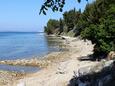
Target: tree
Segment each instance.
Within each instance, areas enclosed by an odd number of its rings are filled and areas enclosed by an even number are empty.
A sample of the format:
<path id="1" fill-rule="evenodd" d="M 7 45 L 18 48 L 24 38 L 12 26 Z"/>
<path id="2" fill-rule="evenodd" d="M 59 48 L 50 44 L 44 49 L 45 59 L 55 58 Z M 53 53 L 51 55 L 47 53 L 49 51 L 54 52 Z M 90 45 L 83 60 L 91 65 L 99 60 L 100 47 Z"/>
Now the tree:
<path id="1" fill-rule="evenodd" d="M 83 38 L 88 39 L 92 41 L 92 43 L 95 43 L 94 50 L 94 54 L 95 58 L 99 57 L 100 56 L 106 57 L 107 54 L 111 51 L 115 51 L 115 23 L 114 25 L 115 21 L 115 4 L 112 3 L 115 3 L 115 1 L 113 0 L 96 0 L 96 2 L 86 7 L 86 9 L 84 13 L 86 16 L 87 14 L 87 19 L 88 17 L 87 22 L 89 23 L 87 27 L 86 26 L 84 30 L 82 30 L 81 35 Z"/>
<path id="2" fill-rule="evenodd" d="M 57 35 L 59 35 L 63 32 L 64 22 L 60 17 L 59 24 L 59 34 Z"/>
<path id="3" fill-rule="evenodd" d="M 61 26 L 60 25 L 59 21 L 54 19 L 50 19 L 47 24 L 48 25 L 43 28 L 45 28 L 45 32 L 48 34 L 52 34 L 55 33 L 56 29 L 57 29 Z"/>
<path id="4" fill-rule="evenodd" d="M 97 0 L 89 5 L 88 3 L 83 13 L 79 12 L 81 11 L 76 11 L 75 9 L 65 12 L 64 11 L 63 17 L 63 21 L 61 18 L 59 22 L 57 19 L 56 21 L 58 21 L 57 26 L 53 25 L 53 23 L 47 24 L 46 30 L 47 30 L 47 28 L 50 33 L 54 33 L 59 32 L 59 36 L 62 33 L 64 33 L 64 35 L 68 35 L 72 34 L 72 36 L 75 36 L 80 35 L 83 39 L 87 39 L 90 40 L 95 44 L 94 49 L 94 58 L 105 57 L 106 57 L 109 52 L 111 51 L 115 51 L 115 4 L 115 0 Z M 51 28 L 52 26 L 52 30 Z M 56 29 L 57 28 L 59 29 Z"/>
<path id="5" fill-rule="evenodd" d="M 77 14 L 75 9 L 71 10 L 67 12 L 64 12 L 63 16 L 65 24 L 68 26 L 68 31 L 72 29 L 73 29 L 74 26 L 77 18 L 77 15 L 75 14 Z"/>
<path id="6" fill-rule="evenodd" d="M 50 8 L 51 8 L 53 12 L 59 11 L 62 12 L 63 10 L 63 8 L 65 4 L 65 0 L 45 0 L 45 1 L 41 7 L 39 14 L 44 13 L 42 14 L 46 15 L 46 11 Z M 80 0 L 76 0 L 80 3 L 82 1 Z M 89 0 L 85 0 L 87 1 Z"/>

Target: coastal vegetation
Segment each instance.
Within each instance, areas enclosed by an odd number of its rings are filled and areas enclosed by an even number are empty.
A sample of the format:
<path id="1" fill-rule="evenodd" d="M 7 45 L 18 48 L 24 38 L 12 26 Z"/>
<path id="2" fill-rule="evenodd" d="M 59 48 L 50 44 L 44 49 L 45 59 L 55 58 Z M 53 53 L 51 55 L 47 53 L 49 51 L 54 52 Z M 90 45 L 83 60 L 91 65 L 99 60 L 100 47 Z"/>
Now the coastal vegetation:
<path id="1" fill-rule="evenodd" d="M 115 0 L 97 0 L 90 4 L 87 4 L 85 9 L 82 13 L 81 10 L 77 11 L 76 10 L 75 8 L 69 11 L 64 12 L 63 17 L 63 19 L 56 20 L 54 19 L 50 19 L 45 27 L 45 32 L 48 34 L 64 35 L 76 37 L 77 36 L 81 36 L 84 40 L 86 39 L 91 40 L 94 45 L 95 43 L 94 50 L 94 55 L 93 53 L 94 58 L 102 58 L 107 57 L 108 53 L 111 51 L 115 51 L 115 13 Z"/>
<path id="2" fill-rule="evenodd" d="M 104 86 L 115 86 L 115 0 L 95 0 L 92 4 L 87 4 L 85 9 L 83 12 L 80 10 L 72 9 L 69 11 L 64 12 L 63 16 L 64 17 L 57 20 L 55 19 L 50 19 L 47 24 L 44 28 L 44 32 L 48 34 L 49 35 L 56 35 L 60 37 L 58 38 L 62 37 L 60 41 L 63 43 L 56 46 L 57 49 L 59 46 L 59 52 L 53 52 L 53 51 L 47 55 L 40 58 L 36 56 L 31 59 L 30 58 L 26 59 L 22 59 L 10 60 L 2 60 L 1 59 L 0 64 L 5 65 L 10 65 L 18 67 L 18 65 L 23 67 L 26 66 L 39 67 L 40 71 L 36 73 L 27 73 L 20 69 L 22 71 L 21 73 L 15 72 L 8 72 L 11 70 L 5 71 L 0 71 L 0 86 L 53 86 Z M 44 6 L 43 4 L 40 11 L 40 13 L 46 15 L 46 11 L 50 8 L 51 8 L 53 12 L 59 11 L 62 12 L 66 0 L 45 0 Z M 98 58 L 99 59 L 111 56 L 110 61 L 103 59 L 100 61 L 95 61 L 93 60 Z M 45 44 L 49 45 L 48 40 L 45 40 Z M 34 52 L 29 44 L 28 46 L 32 52 Z M 40 49 L 40 48 L 36 46 L 39 50 L 37 51 L 46 52 L 41 50 Z M 37 40 L 37 44 L 42 44 L 42 42 L 39 43 L 38 40 Z M 42 39 L 42 38 L 37 35 L 37 39 L 40 38 Z M 77 0 L 79 3 L 83 0 Z M 92 52 L 93 54 L 93 59 L 89 57 L 92 57 Z M 34 40 L 34 43 L 32 42 L 35 46 L 36 45 Z M 29 40 L 33 40 L 29 37 Z M 44 46 L 39 45 L 43 48 Z M 28 54 L 27 51 L 26 54 Z M 49 36 L 52 37 L 54 36 Z M 67 37 L 70 36 L 72 37 Z M 25 41 L 25 36 L 24 39 Z M 74 72 L 74 77 L 73 75 Z"/>

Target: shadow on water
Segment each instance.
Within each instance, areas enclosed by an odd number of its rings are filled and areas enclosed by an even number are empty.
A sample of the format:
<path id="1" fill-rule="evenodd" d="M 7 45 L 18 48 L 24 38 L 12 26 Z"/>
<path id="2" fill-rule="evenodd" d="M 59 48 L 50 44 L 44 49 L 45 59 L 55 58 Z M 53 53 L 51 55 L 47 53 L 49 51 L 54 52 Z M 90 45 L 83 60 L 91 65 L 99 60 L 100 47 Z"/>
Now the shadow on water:
<path id="1" fill-rule="evenodd" d="M 39 67 L 35 67 L 27 66 L 16 66 L 8 65 L 0 64 L 0 70 L 9 71 L 17 72 L 22 73 L 33 73 L 39 71 L 41 69 Z"/>
<path id="2" fill-rule="evenodd" d="M 68 50 L 64 45 L 62 39 L 63 38 L 52 36 L 47 36 L 46 35 L 45 40 L 47 44 L 46 44 L 49 50 L 49 51 L 53 52 L 51 51 L 55 52 L 64 51 L 68 51 Z"/>

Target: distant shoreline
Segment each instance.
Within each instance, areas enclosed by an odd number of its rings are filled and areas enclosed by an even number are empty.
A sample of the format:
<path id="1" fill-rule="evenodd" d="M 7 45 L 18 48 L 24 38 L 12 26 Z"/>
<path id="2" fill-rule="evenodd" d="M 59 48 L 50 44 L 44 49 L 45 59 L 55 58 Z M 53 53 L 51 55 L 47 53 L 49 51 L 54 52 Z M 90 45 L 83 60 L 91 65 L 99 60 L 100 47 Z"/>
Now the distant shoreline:
<path id="1" fill-rule="evenodd" d="M 16 31 L 2 31 L 4 32 L 1 31 L 0 33 L 45 33 L 43 32 L 22 32 L 18 31 L 20 32 Z"/>

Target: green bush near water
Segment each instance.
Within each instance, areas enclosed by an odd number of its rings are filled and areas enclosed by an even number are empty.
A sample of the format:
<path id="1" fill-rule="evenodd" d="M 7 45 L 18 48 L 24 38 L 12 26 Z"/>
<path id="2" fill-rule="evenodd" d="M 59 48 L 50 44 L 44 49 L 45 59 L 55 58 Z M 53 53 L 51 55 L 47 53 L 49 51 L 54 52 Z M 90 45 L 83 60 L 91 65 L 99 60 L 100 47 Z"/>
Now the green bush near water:
<path id="1" fill-rule="evenodd" d="M 81 13 L 81 10 L 77 11 L 74 9 L 64 13 L 63 15 L 63 19 L 57 20 L 49 20 L 47 26 L 45 28 L 45 32 L 49 34 L 52 34 L 57 33 L 59 35 L 75 36 L 81 35 L 80 36 L 84 39 L 88 39 L 90 40 L 95 44 L 94 49 L 94 57 L 96 58 L 100 56 L 105 58 L 110 51 L 115 51 L 115 0 L 97 0 L 91 4 L 87 4 L 86 8 L 85 8 L 84 12 Z"/>

